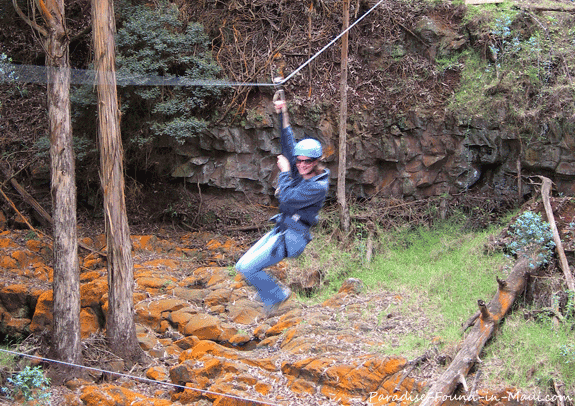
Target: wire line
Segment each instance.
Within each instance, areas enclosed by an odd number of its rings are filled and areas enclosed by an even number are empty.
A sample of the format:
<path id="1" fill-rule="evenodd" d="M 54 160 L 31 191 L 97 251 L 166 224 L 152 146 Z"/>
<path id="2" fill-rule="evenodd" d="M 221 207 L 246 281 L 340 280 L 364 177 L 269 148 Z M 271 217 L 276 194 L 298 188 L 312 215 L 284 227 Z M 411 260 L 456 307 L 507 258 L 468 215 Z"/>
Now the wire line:
<path id="1" fill-rule="evenodd" d="M 279 406 L 278 404 L 231 395 L 185 386 L 162 381 L 158 381 L 150 379 L 101 369 L 97 368 L 84 366 L 57 360 L 35 356 L 23 353 L 2 349 L 0 349 L 0 352 L 11 354 L 16 356 L 27 357 L 36 360 L 59 364 L 92 371 L 114 375 L 140 381 L 146 383 L 158 384 L 186 390 L 190 390 L 199 392 L 203 394 L 207 394 L 226 397 L 244 401 L 252 402 L 264 405 L 275 406 Z"/>

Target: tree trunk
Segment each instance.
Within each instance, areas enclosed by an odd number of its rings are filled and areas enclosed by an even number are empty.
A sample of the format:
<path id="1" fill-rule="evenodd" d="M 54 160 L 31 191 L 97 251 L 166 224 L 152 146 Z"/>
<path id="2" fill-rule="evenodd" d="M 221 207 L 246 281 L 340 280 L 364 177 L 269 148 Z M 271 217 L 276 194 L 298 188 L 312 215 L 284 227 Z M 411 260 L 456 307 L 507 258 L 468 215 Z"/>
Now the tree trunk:
<path id="1" fill-rule="evenodd" d="M 39 8 L 48 26 L 46 43 L 47 87 L 48 114 L 50 130 L 51 190 L 53 203 L 54 263 L 54 278 L 53 282 L 54 308 L 53 352 L 56 358 L 68 363 L 82 364 L 82 353 L 80 329 L 80 300 L 79 267 L 77 247 L 77 236 L 75 167 L 72 138 L 69 91 L 70 85 L 69 51 L 65 23 L 64 0 L 58 0 L 47 4 L 51 9 Z M 53 382 L 72 377 L 71 368 L 60 365 L 54 368 L 58 373 L 52 376 Z"/>
<path id="2" fill-rule="evenodd" d="M 350 219 L 349 210 L 347 206 L 345 186 L 346 182 L 347 135 L 347 84 L 348 62 L 348 42 L 349 32 L 346 32 L 342 38 L 341 65 L 341 75 L 340 90 L 341 98 L 339 124 L 339 157 L 338 170 L 337 193 L 337 197 L 340 208 L 340 215 L 341 227 L 345 232 L 349 231 L 350 225 Z M 347 30 L 349 23 L 349 0 L 343 0 L 343 31 Z"/>
<path id="3" fill-rule="evenodd" d="M 98 95 L 99 133 L 101 174 L 100 174 L 104 197 L 104 211 L 108 251 L 107 264 L 109 291 L 109 302 L 106 326 L 106 335 L 111 351 L 129 363 L 140 360 L 144 355 L 137 340 L 135 327 L 133 299 L 134 284 L 130 234 L 126 212 L 124 190 L 123 163 L 119 114 L 117 99 L 115 68 L 115 20 L 112 0 L 92 0 L 92 13 L 96 76 Z"/>
<path id="4" fill-rule="evenodd" d="M 69 91 L 70 85 L 69 46 L 65 23 L 65 9 L 63 0 L 55 0 L 47 3 L 40 1 L 34 3 L 45 23 L 45 27 L 30 19 L 20 10 L 17 1 L 13 0 L 13 6 L 22 19 L 45 38 L 47 77 L 47 99 L 50 134 L 51 180 L 51 192 L 53 201 L 54 265 L 53 291 L 54 295 L 52 349 L 53 357 L 69 364 L 82 364 L 82 353 L 80 329 L 80 293 L 77 236 L 75 167 L 72 138 Z M 59 364 L 53 366 L 50 373 L 53 383 L 57 383 L 73 376 L 78 376 L 79 372 L 69 365 Z"/>
<path id="5" fill-rule="evenodd" d="M 479 361 L 479 355 L 486 343 L 493 334 L 499 323 L 513 304 L 516 297 L 522 293 L 526 284 L 527 276 L 532 269 L 530 265 L 531 261 L 529 257 L 522 257 L 517 261 L 506 281 L 498 280 L 498 292 L 487 306 L 483 301 L 478 300 L 479 310 L 479 316 L 470 332 L 465 339 L 459 351 L 448 368 L 431 386 L 420 406 L 438 406 L 449 400 L 459 383 L 463 385 L 464 391 L 468 393 L 468 389 L 465 378 L 475 362 Z"/>

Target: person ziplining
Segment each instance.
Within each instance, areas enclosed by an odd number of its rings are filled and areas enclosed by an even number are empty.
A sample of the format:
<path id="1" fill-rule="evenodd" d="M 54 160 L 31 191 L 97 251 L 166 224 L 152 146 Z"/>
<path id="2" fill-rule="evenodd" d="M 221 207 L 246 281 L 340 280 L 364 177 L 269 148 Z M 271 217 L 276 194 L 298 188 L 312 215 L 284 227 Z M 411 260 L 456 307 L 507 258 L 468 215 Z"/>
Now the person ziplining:
<path id="1" fill-rule="evenodd" d="M 277 157 L 277 165 L 280 171 L 277 188 L 275 194 L 279 202 L 279 213 L 271 219 L 275 223 L 275 227 L 265 235 L 240 258 L 235 267 L 256 290 L 268 317 L 275 316 L 281 305 L 289 299 L 291 292 L 289 288 L 281 285 L 269 274 L 264 269 L 276 264 L 286 258 L 292 258 L 300 255 L 312 238 L 310 230 L 318 221 L 318 214 L 325 201 L 329 186 L 330 172 L 320 164 L 322 153 L 322 146 L 317 139 L 305 138 L 294 145 L 294 138 L 290 123 L 283 90 L 279 88 L 274 95 L 273 101 L 275 110 L 279 117 L 281 136 L 282 154 Z M 384 1 L 380 0 L 365 14 L 286 78 L 274 80 L 274 87 L 281 86 L 307 65 Z"/>
<path id="2" fill-rule="evenodd" d="M 330 171 L 321 165 L 322 147 L 318 140 L 311 138 L 305 138 L 294 145 L 294 136 L 290 124 L 286 103 L 281 89 L 274 96 L 274 108 L 279 117 L 281 136 L 282 154 L 277 157 L 277 165 L 280 171 L 275 194 L 279 202 L 279 213 L 270 219 L 276 225 L 244 254 L 236 264 L 236 268 L 257 291 L 267 317 L 274 316 L 280 306 L 292 295 L 289 288 L 280 286 L 276 280 L 264 270 L 286 258 L 292 258 L 300 255 L 312 238 L 310 228 L 318 223 L 318 214 L 324 203 L 329 187 Z"/>

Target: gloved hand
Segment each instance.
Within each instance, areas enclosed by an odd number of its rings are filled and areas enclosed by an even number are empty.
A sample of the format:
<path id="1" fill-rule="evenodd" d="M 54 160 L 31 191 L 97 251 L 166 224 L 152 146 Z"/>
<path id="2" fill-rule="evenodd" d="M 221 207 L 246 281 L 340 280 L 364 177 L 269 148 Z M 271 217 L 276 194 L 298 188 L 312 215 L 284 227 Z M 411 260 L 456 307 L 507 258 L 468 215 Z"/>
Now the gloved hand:
<path id="1" fill-rule="evenodd" d="M 287 108 L 285 100 L 277 100 L 279 101 L 274 101 L 274 106 L 277 114 L 281 113 L 285 113 L 287 112 Z"/>
<path id="2" fill-rule="evenodd" d="M 286 113 L 287 111 L 287 106 L 286 104 L 284 91 L 280 89 L 280 90 L 276 91 L 276 92 L 273 97 L 273 101 L 276 112 L 277 113 Z"/>
<path id="3" fill-rule="evenodd" d="M 291 170 L 291 166 L 288 160 L 285 156 L 281 155 L 280 154 L 277 158 L 277 165 L 280 171 L 283 172 L 288 172 Z"/>

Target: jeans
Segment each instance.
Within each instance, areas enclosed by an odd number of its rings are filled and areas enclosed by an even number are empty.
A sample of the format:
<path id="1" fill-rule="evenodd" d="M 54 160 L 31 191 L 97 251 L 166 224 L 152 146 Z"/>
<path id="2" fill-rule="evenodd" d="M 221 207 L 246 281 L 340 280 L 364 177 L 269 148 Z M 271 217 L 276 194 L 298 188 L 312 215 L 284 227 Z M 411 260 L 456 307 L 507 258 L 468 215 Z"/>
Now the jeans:
<path id="1" fill-rule="evenodd" d="M 282 233 L 276 228 L 265 235 L 240 258 L 236 265 L 236 269 L 244 276 L 248 283 L 255 287 L 261 300 L 265 306 L 270 306 L 276 303 L 280 302 L 286 298 L 286 294 L 278 284 L 273 277 L 266 273 L 263 269 L 277 263 L 286 258 L 286 251 Z"/>

